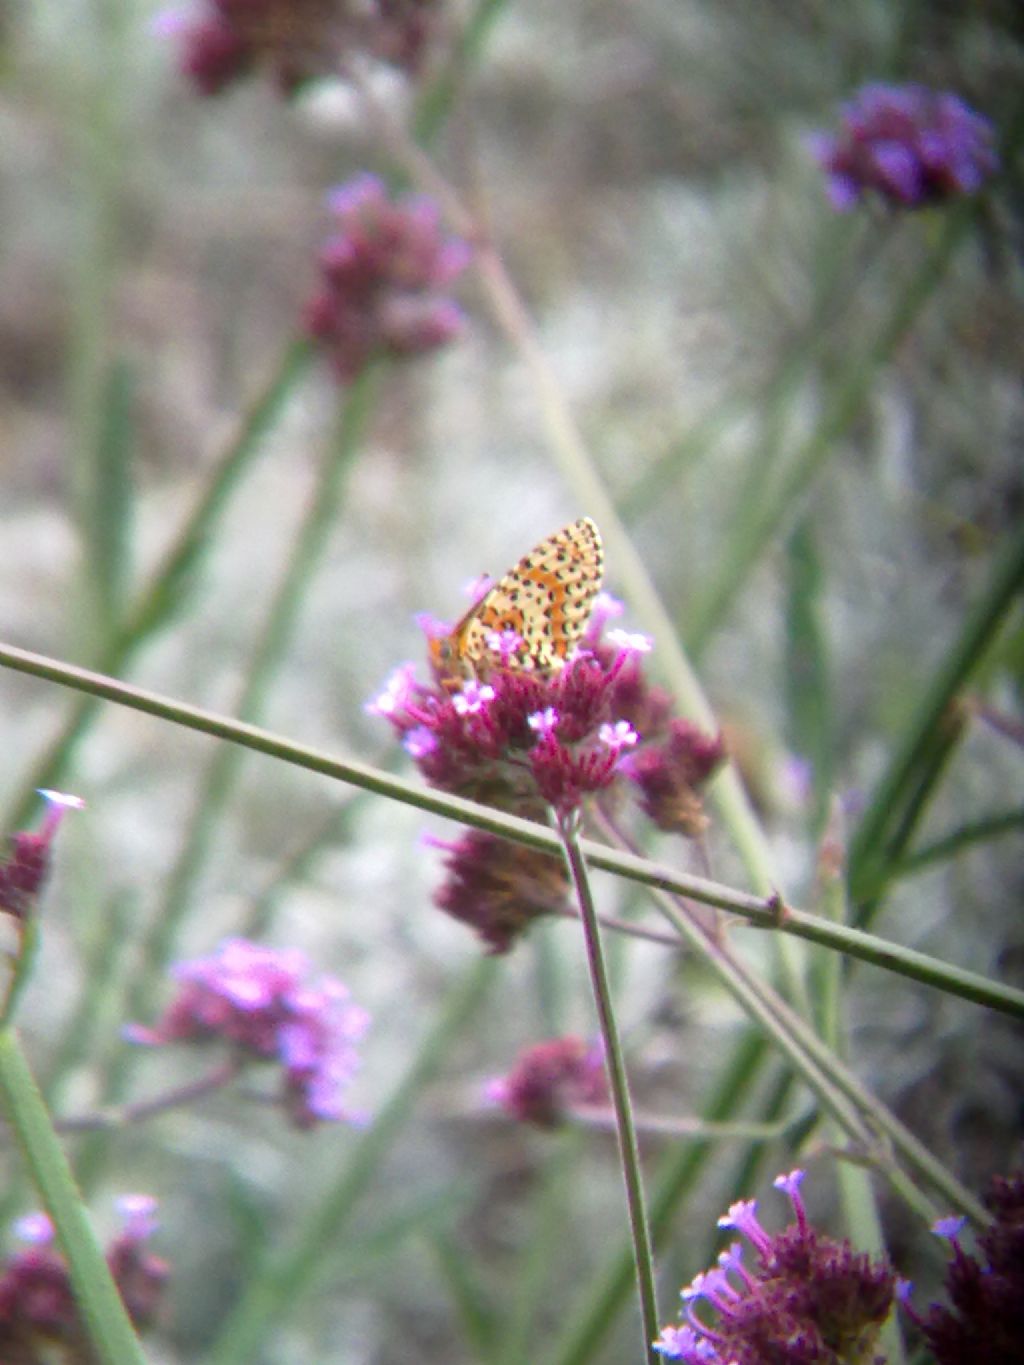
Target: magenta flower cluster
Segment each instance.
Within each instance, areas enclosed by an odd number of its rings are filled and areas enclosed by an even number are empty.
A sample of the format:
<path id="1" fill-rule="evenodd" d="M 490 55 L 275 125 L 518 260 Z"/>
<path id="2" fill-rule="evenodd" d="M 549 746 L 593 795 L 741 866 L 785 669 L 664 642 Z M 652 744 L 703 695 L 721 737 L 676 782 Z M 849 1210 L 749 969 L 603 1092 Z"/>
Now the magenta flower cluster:
<path id="1" fill-rule="evenodd" d="M 474 930 L 492 954 L 506 953 L 535 918 L 567 912 L 569 904 L 569 884 L 563 860 L 483 831 L 471 829 L 454 841 L 428 840 L 446 851 L 445 876 L 434 895 L 434 904 L 445 913 Z"/>
<path id="2" fill-rule="evenodd" d="M 80 798 L 55 791 L 44 790 L 39 793 L 48 804 L 42 827 L 37 831 L 21 831 L 11 836 L 9 857 L 0 864 L 0 912 L 22 922 L 30 916 L 49 868 L 51 844 L 67 809 L 81 809 L 85 804 Z"/>
<path id="3" fill-rule="evenodd" d="M 420 684 L 413 663 L 399 667 L 367 710 L 389 721 L 428 783 L 536 819 L 550 806 L 562 813 L 579 806 L 587 796 L 603 791 L 624 775 L 643 789 L 656 768 L 659 782 L 667 782 L 663 762 L 681 772 L 689 788 L 706 779 L 723 756 L 720 741 L 702 739 L 679 755 L 684 729 L 673 738 L 669 698 L 644 680 L 640 659 L 651 647 L 647 638 L 614 630 L 602 639 L 603 626 L 618 605 L 603 599 L 582 646 L 564 667 L 550 674 L 494 666 L 484 679 L 470 678 L 453 691 L 450 684 Z M 669 750 L 638 763 L 636 749 L 669 738 Z M 447 628 L 426 619 L 420 623 L 431 637 Z"/>
<path id="4" fill-rule="evenodd" d="M 687 1321 L 664 1328 L 654 1348 L 664 1357 L 691 1365 L 780 1365 L 842 1365 L 846 1362 L 873 1360 L 872 1348 L 894 1302 L 896 1279 L 890 1264 L 853 1252 L 849 1243 L 826 1238 L 810 1225 L 799 1191 L 804 1172 L 796 1170 L 773 1182 L 790 1197 L 797 1221 L 773 1236 L 760 1225 L 754 1200 L 734 1204 L 718 1225 L 744 1235 L 758 1259 L 755 1267 L 744 1266 L 742 1243 L 734 1243 L 720 1256 L 717 1267 L 698 1275 L 682 1293 Z"/>
<path id="5" fill-rule="evenodd" d="M 221 1040 L 231 1045 L 239 1059 L 275 1060 L 282 1066 L 282 1103 L 292 1123 L 305 1129 L 320 1121 L 360 1121 L 361 1116 L 346 1109 L 341 1098 L 359 1066 L 358 1046 L 370 1022 L 366 1012 L 351 1002 L 347 988 L 332 976 L 312 981 L 310 964 L 299 950 L 269 948 L 240 938 L 225 941 L 215 954 L 179 964 L 173 971 L 179 983 L 179 992 L 156 1025 L 150 1028 L 134 1025 L 126 1031 L 130 1041 L 154 1046 L 181 1041 Z"/>
<path id="6" fill-rule="evenodd" d="M 538 813 L 548 804 L 563 812 L 578 806 L 585 795 L 605 789 L 613 781 L 621 754 L 637 742 L 637 734 L 628 723 L 607 720 L 616 677 L 626 655 L 622 653 L 606 668 L 594 655 L 582 653 L 551 678 L 512 669 L 495 670 L 486 683 L 471 679 L 455 692 L 418 684 L 408 666 L 393 674 L 384 692 L 368 709 L 390 721 L 430 784 L 498 805 L 495 796 L 505 796 L 504 805 L 521 813 Z"/>
<path id="7" fill-rule="evenodd" d="M 331 193 L 328 203 L 338 222 L 338 230 L 324 243 L 319 255 L 320 285 L 304 308 L 304 330 L 326 349 L 338 378 L 350 381 L 376 356 L 409 357 L 442 347 L 462 331 L 463 313 L 445 291 L 469 262 L 470 252 L 465 241 L 443 235 L 437 205 L 425 196 L 409 195 L 392 198 L 379 177 L 364 173 Z"/>
<path id="8" fill-rule="evenodd" d="M 645 679 L 642 660 L 651 647 L 648 638 L 606 627 L 622 608 L 614 599 L 600 595 L 580 649 L 562 668 L 549 674 L 499 664 L 455 687 L 448 677 L 420 683 L 413 663 L 399 666 L 367 710 L 388 721 L 430 785 L 541 822 L 552 808 L 564 817 L 590 798 L 617 788 L 635 790 L 644 812 L 662 829 L 691 836 L 704 827 L 699 790 L 725 756 L 721 737 L 707 737 L 688 722 L 673 717 L 670 697 Z M 434 901 L 448 913 L 473 927 L 493 952 L 505 952 L 535 916 L 565 910 L 569 885 L 561 859 L 473 830 L 458 841 L 447 845 L 446 878 Z M 514 637 L 494 640 L 494 655 L 514 657 L 521 643 Z M 448 633 L 449 627 L 425 617 L 420 623 L 431 642 Z"/>
<path id="9" fill-rule="evenodd" d="M 265 70 L 286 96 L 311 79 L 345 75 L 345 65 L 352 57 L 364 54 L 413 74 L 420 68 L 437 24 L 440 0 L 204 0 L 190 8 L 170 10 L 161 17 L 160 30 L 179 41 L 181 68 L 202 95 L 215 95 L 242 77 Z"/>
<path id="10" fill-rule="evenodd" d="M 14 1233 L 25 1248 L 9 1256 L 0 1271 L 0 1359 L 10 1365 L 48 1360 L 87 1361 L 95 1358 L 75 1300 L 65 1260 L 55 1246 L 54 1228 L 46 1215 L 37 1212 L 18 1220 Z M 157 1228 L 155 1200 L 148 1196 L 132 1195 L 117 1201 L 123 1227 L 107 1248 L 107 1262 L 128 1314 L 136 1328 L 142 1331 L 152 1324 L 162 1300 L 169 1273 L 167 1262 L 151 1253 L 146 1244 Z"/>
<path id="11" fill-rule="evenodd" d="M 514 1119 L 546 1129 L 558 1127 L 572 1111 L 579 1108 L 608 1107 L 610 1099 L 602 1049 L 576 1036 L 570 1035 L 538 1043 L 521 1050 L 509 1074 L 489 1081 L 485 1093 L 491 1102 L 501 1106 Z"/>
<path id="12" fill-rule="evenodd" d="M 931 1305 L 924 1319 L 918 1316 L 909 1305 L 910 1284 L 899 1285 L 900 1300 L 922 1332 L 938 1365 L 972 1365 L 983 1360 L 988 1365 L 1018 1365 L 1024 1341 L 1024 1172 L 993 1178 L 985 1200 L 994 1220 L 977 1238 L 978 1256 L 969 1255 L 960 1242 L 965 1220 L 961 1218 L 944 1219 L 933 1229 L 948 1240 L 953 1251 L 944 1281 L 948 1303 Z"/>
<path id="13" fill-rule="evenodd" d="M 814 135 L 810 146 L 826 174 L 829 199 L 835 208 L 848 211 L 866 192 L 874 191 L 893 206 L 913 208 L 976 192 L 998 168 L 992 126 L 956 95 L 912 84 L 896 85 L 877 83 L 864 86 L 843 109 L 839 133 Z"/>

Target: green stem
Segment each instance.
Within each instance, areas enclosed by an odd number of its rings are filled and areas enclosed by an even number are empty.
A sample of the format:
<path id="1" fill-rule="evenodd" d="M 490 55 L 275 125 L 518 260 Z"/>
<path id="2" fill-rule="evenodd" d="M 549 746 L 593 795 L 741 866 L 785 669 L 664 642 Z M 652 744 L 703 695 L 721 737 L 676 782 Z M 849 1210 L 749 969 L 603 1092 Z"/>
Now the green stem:
<path id="1" fill-rule="evenodd" d="M 74 1294 L 97 1357 L 105 1365 L 145 1365 L 145 1358 L 101 1249 L 96 1240 L 69 1165 L 55 1133 L 44 1102 L 13 1030 L 0 1030 L 0 1097 L 35 1185 L 52 1220 L 67 1263 Z"/>
<path id="2" fill-rule="evenodd" d="M 822 907 L 829 922 L 841 926 L 845 920 L 846 900 L 844 879 L 841 874 L 840 817 L 836 808 L 826 829 L 818 860 Z M 845 1036 L 842 1019 L 843 1001 L 842 985 L 843 961 L 839 954 L 831 954 L 819 962 L 818 1018 L 820 1035 L 824 1041 L 838 1056 Z"/>
<path id="3" fill-rule="evenodd" d="M 365 371 L 346 396 L 336 436 L 327 452 L 318 483 L 296 536 L 286 569 L 268 610 L 235 709 L 239 718 L 251 723 L 261 714 L 271 682 L 287 647 L 303 595 L 337 517 L 345 477 L 361 441 L 376 396 L 375 371 Z M 245 750 L 225 745 L 216 752 L 209 764 L 183 845 L 170 876 L 167 890 L 142 947 L 142 961 L 127 1002 L 127 1017 L 135 1018 L 151 996 L 153 978 L 166 967 L 178 930 L 207 861 L 216 827 L 238 772 Z"/>
<path id="4" fill-rule="evenodd" d="M 414 137 L 419 146 L 427 146 L 433 142 L 438 131 L 444 122 L 467 72 L 480 52 L 492 26 L 507 4 L 507 0 L 478 0 L 476 8 L 462 26 L 457 47 L 450 61 L 419 101 L 413 119 Z"/>
<path id="5" fill-rule="evenodd" d="M 18 927 L 18 941 L 11 974 L 0 1010 L 0 1029 L 6 1029 L 14 1019 L 21 996 L 29 980 L 37 957 L 39 941 L 38 922 L 33 906 L 27 918 Z"/>
<path id="6" fill-rule="evenodd" d="M 773 1016 L 778 1026 L 772 1035 L 786 1037 L 786 1049 L 792 1059 L 799 1055 L 803 1058 L 797 1065 L 817 1068 L 857 1111 L 873 1132 L 879 1133 L 942 1197 L 948 1207 L 959 1210 L 981 1227 L 991 1221 L 984 1208 L 974 1197 L 912 1132 L 846 1068 L 798 1014 L 768 986 L 747 974 L 747 985 L 760 997 L 768 1013 Z M 891 1164 L 880 1157 L 878 1163 L 885 1173 L 897 1174 Z M 893 1179 L 893 1186 L 899 1191 L 899 1180 Z M 832 1110 L 841 1121 L 840 1111 Z"/>
<path id="7" fill-rule="evenodd" d="M 949 860 L 972 845 L 997 839 L 1011 833 L 1019 833 L 1024 825 L 1024 807 L 986 817 L 965 825 L 930 844 L 919 848 L 902 858 L 895 867 L 890 870 L 890 878 L 913 876 L 937 863 Z"/>
<path id="8" fill-rule="evenodd" d="M 711 1122 L 700 1118 L 684 1118 L 646 1114 L 634 1110 L 634 1122 L 639 1135 L 701 1141 L 712 1139 L 723 1140 L 743 1140 L 758 1144 L 783 1138 L 792 1125 L 792 1120 Z M 578 1108 L 572 1111 L 572 1121 L 577 1126 L 598 1131 L 610 1131 L 614 1126 L 615 1114 L 602 1110 Z"/>
<path id="9" fill-rule="evenodd" d="M 886 1248 L 871 1173 L 861 1165 L 841 1160 L 836 1171 L 847 1230 L 853 1245 L 877 1258 L 886 1256 Z M 838 955 L 831 955 L 821 963 L 821 1038 L 840 1062 L 846 1057 L 846 1029 L 843 1015 L 842 962 Z M 838 923 L 844 922 L 848 910 L 836 812 L 830 826 L 826 833 L 819 862 L 822 887 L 821 900 L 826 916 Z M 887 1365 L 903 1365 L 905 1358 L 902 1337 L 896 1315 L 892 1313 L 881 1329 L 880 1341 Z M 899 1189 L 905 1198 L 916 1199 L 917 1189 L 898 1171 L 890 1172 L 890 1180 L 900 1180 Z M 842 1135 L 837 1125 L 831 1124 L 832 1134 L 840 1147 Z"/>
<path id="10" fill-rule="evenodd" d="M 69 239 L 76 245 L 70 284 L 71 317 L 69 395 L 75 448 L 67 462 L 68 486 L 80 543 L 81 571 L 76 577 L 76 610 L 69 615 L 78 648 L 89 649 L 109 638 L 111 602 L 103 600 L 103 553 L 99 518 L 104 418 L 113 358 L 112 306 L 115 295 L 115 266 L 118 254 L 125 159 L 126 112 L 123 80 L 118 79 L 129 50 L 126 14 L 120 6 L 100 6 L 80 17 L 77 33 L 81 81 L 68 83 L 74 94 L 66 101 L 67 135 L 73 151 L 72 173 L 74 226 Z"/>
<path id="11" fill-rule="evenodd" d="M 550 1353 L 544 1358 L 548 1365 L 590 1365 L 606 1343 L 615 1318 L 631 1291 L 635 1278 L 631 1248 L 623 1245 L 613 1253 L 605 1269 L 587 1290 L 585 1301 L 577 1311 L 569 1314 Z M 675 1230 L 686 1195 L 696 1188 L 702 1169 L 719 1155 L 719 1146 L 708 1140 L 671 1145 L 657 1172 L 651 1204 L 652 1224 L 658 1246 Z M 757 1075 L 768 1053 L 765 1038 L 754 1029 L 748 1029 L 729 1055 L 703 1114 L 711 1122 L 723 1121 L 735 1112 L 742 1099 L 756 1083 Z"/>
<path id="12" fill-rule="evenodd" d="M 558 853 L 562 845 L 549 828 L 463 798 L 426 788 L 355 760 L 342 760 L 316 749 L 294 743 L 277 734 L 72 665 L 0 642 L 0 666 L 68 686 L 255 751 L 428 812 L 447 817 L 546 853 Z M 1024 1018 L 1024 992 L 849 926 L 836 924 L 780 902 L 776 896 L 760 897 L 678 871 L 629 853 L 584 840 L 581 846 L 590 865 L 650 887 L 664 889 L 743 917 L 756 927 L 789 934 L 841 952 L 954 995 L 1019 1018 Z"/>
<path id="13" fill-rule="evenodd" d="M 138 647 L 179 607 L 189 587 L 196 582 L 198 562 L 217 521 L 246 468 L 258 452 L 261 443 L 307 365 L 311 350 L 306 342 L 294 344 L 285 354 L 275 374 L 248 410 L 234 438 L 217 462 L 198 502 L 100 660 L 99 671 L 109 674 L 123 673 Z M 96 709 L 94 697 L 84 696 L 77 701 L 62 731 L 38 759 L 33 770 L 20 786 L 21 795 L 0 822 L 0 828 L 17 829 L 30 818 L 38 799 L 37 789 L 57 787 L 75 747 L 89 726 Z"/>
<path id="14" fill-rule="evenodd" d="M 475 262 L 498 321 L 517 348 L 530 373 L 551 448 L 566 479 L 590 514 L 598 521 L 619 578 L 644 627 L 658 642 L 659 655 L 669 683 L 684 713 L 711 732 L 718 731 L 717 718 L 684 651 L 678 643 L 674 623 L 660 599 L 646 565 L 623 526 L 616 507 L 576 427 L 560 385 L 551 370 L 531 320 L 497 251 L 486 241 L 479 244 Z M 764 832 L 731 765 L 722 771 L 711 786 L 711 794 L 756 888 L 768 894 L 776 885 L 773 861 Z"/>
<path id="15" fill-rule="evenodd" d="M 579 905 L 592 991 L 597 1011 L 616 1121 L 616 1128 L 632 1236 L 646 1357 L 651 1365 L 657 1365 L 658 1358 L 652 1346 L 659 1333 L 651 1235 L 643 1192 L 638 1145 L 624 1061 L 604 958 L 598 921 L 585 860 L 577 837 L 578 811 L 557 816 L 557 826 Z"/>
<path id="16" fill-rule="evenodd" d="M 903 811 L 904 798 L 920 766 L 924 763 L 954 698 L 980 664 L 1006 620 L 1007 611 L 1024 584 L 1024 524 L 1003 546 L 994 563 L 987 588 L 971 609 L 954 644 L 926 687 L 921 701 L 870 800 L 850 845 L 850 896 L 856 903 L 872 892 L 886 872 L 885 850 L 887 833 Z"/>
<path id="17" fill-rule="evenodd" d="M 781 998 L 736 959 L 717 937 L 665 892 L 654 892 L 655 898 L 685 940 L 714 970 L 723 984 L 751 1020 L 760 1026 L 788 1060 L 817 1099 L 824 1111 L 832 1114 L 852 1142 L 866 1146 L 870 1144 L 870 1133 L 857 1111 L 830 1073 L 828 1065 L 808 1056 L 806 1049 L 796 1037 L 788 1019 L 781 1019 L 776 1005 L 781 1006 Z"/>
<path id="18" fill-rule="evenodd" d="M 713 632 L 726 616 L 743 583 L 781 525 L 801 503 L 806 489 L 861 411 L 877 375 L 944 276 L 946 265 L 974 218 L 975 206 L 968 204 L 946 216 L 938 243 L 925 258 L 887 314 L 878 333 L 866 350 L 853 357 L 818 426 L 798 450 L 775 491 L 753 506 L 745 535 L 731 537 L 730 550 L 717 575 L 694 604 L 686 637 L 687 648 L 698 658 Z"/>
<path id="19" fill-rule="evenodd" d="M 982 1226 L 990 1220 L 985 1210 L 917 1138 L 844 1065 L 795 1010 L 726 947 L 719 933 L 701 922 L 684 902 L 659 889 L 653 892 L 655 900 L 686 942 L 710 965 L 743 1009 L 766 1031 L 829 1113 L 853 1142 L 868 1151 L 878 1147 L 873 1134 L 882 1134 L 947 1202 Z M 891 1163 L 879 1162 L 883 1169 L 891 1169 Z"/>

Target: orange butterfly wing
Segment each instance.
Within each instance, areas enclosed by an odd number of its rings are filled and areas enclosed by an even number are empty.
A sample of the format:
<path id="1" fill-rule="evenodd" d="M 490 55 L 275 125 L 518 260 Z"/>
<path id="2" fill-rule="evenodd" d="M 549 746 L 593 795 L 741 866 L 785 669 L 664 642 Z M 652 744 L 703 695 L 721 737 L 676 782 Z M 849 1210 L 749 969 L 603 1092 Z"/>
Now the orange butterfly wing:
<path id="1" fill-rule="evenodd" d="M 484 676 L 495 665 L 551 674 L 563 665 L 585 630 L 603 577 L 603 546 L 597 526 L 590 518 L 583 518 L 555 532 L 529 552 L 471 608 L 448 635 L 429 642 L 435 670 L 443 680 Z M 507 631 L 515 632 L 520 644 L 507 654 L 495 646 L 495 637 Z"/>

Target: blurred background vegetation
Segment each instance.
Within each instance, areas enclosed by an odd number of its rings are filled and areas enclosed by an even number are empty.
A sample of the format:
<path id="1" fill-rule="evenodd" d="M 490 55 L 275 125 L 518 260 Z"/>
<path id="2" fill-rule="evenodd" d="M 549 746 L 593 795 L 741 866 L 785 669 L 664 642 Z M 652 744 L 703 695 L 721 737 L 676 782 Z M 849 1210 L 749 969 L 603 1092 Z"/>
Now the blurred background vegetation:
<path id="1" fill-rule="evenodd" d="M 561 4 L 452 5 L 450 41 L 479 21 L 482 41 L 461 65 L 434 158 L 488 226 L 536 322 L 543 351 L 731 739 L 789 899 L 813 908 L 822 817 L 835 796 L 851 835 L 866 810 L 1020 527 L 1024 499 L 1019 141 L 1024 104 L 1024 18 L 1018 4 L 637 1 Z M 481 968 L 476 941 L 429 906 L 439 855 L 422 845 L 423 816 L 259 756 L 218 760 L 213 742 L 118 707 L 91 711 L 58 779 L 90 804 L 63 828 L 38 965 L 20 1012 L 27 1050 L 59 1114 L 85 1113 L 110 1096 L 137 1097 L 194 1074 L 188 1054 L 124 1060 L 123 1020 L 154 1017 L 169 994 L 161 966 L 242 931 L 304 948 L 374 1014 L 357 1101 L 374 1113 L 387 1103 L 455 1000 L 464 1014 L 367 1170 L 349 1166 L 364 1137 L 340 1127 L 295 1134 L 272 1108 L 237 1094 L 70 1147 L 98 1219 L 122 1189 L 158 1194 L 174 1286 L 153 1359 L 204 1359 L 248 1286 L 272 1283 L 278 1309 L 260 1361 L 570 1360 L 571 1333 L 609 1299 L 604 1276 L 624 1245 L 621 1188 L 610 1138 L 523 1131 L 485 1111 L 479 1084 L 540 1036 L 594 1028 L 575 927 L 543 925 L 509 958 Z M 189 702 L 235 714 L 267 612 L 330 450 L 340 395 L 324 366 L 300 368 L 153 628 L 117 645 L 124 621 L 290 347 L 327 221 L 323 192 L 360 170 L 393 168 L 351 89 L 324 86 L 286 104 L 259 79 L 209 101 L 194 97 L 144 2 L 40 3 L 6 12 L 0 99 L 0 635 L 10 642 L 116 673 Z M 471 326 L 448 352 L 383 375 L 363 441 L 344 467 L 324 555 L 306 576 L 279 660 L 266 678 L 258 720 L 294 740 L 406 770 L 384 726 L 362 710 L 393 666 L 422 652 L 414 611 L 454 616 L 475 573 L 501 571 L 556 525 L 590 511 L 549 451 L 536 387 L 469 271 L 460 292 Z M 882 881 L 859 887 L 878 933 L 1008 981 L 1024 974 L 1020 842 L 1024 776 L 1019 746 L 974 716 L 925 781 L 911 846 L 892 845 Z M 858 1072 L 973 1189 L 1014 1162 L 1021 1133 L 1021 1036 L 974 1006 L 859 966 L 847 974 L 848 1054 Z M 875 204 L 837 218 L 805 141 L 864 80 L 914 80 L 955 91 L 995 123 L 1005 164 L 1000 185 L 980 203 L 896 217 Z M 681 1116 L 703 1112 L 745 1022 L 710 979 L 660 949 L 613 946 L 616 990 L 643 1107 Z M 718 1142 L 691 1172 L 662 1253 L 664 1301 L 714 1254 L 714 1218 L 736 1193 L 757 1194 L 796 1158 L 791 1147 Z M 51 686 L 7 672 L 0 676 L 0 790 L 6 831 L 25 823 L 42 758 L 81 703 Z M 1023 637 L 1010 594 L 963 674 L 988 707 L 1019 715 Z M 940 1269 L 920 1224 L 882 1192 L 887 1235 L 900 1271 L 930 1285 Z M 1007 816 L 994 835 L 896 875 L 901 858 L 991 816 Z M 578 1358 L 622 1360 L 636 1334 L 628 1301 Z M 758 1118 L 781 1082 L 768 1065 L 736 1103 Z M 745 887 L 743 865 L 712 825 L 714 875 Z M 33 1204 L 13 1157 L 4 1159 L 9 1216 Z M 630 908 L 638 893 L 599 878 L 603 909 Z M 830 1217 L 829 1163 L 817 1161 L 810 1195 Z M 394 117 L 409 115 L 410 94 L 397 82 L 380 95 Z M 674 1143 L 647 1142 L 652 1184 Z M 758 960 L 767 937 L 736 931 Z M 347 1217 L 316 1221 L 336 1196 Z"/>

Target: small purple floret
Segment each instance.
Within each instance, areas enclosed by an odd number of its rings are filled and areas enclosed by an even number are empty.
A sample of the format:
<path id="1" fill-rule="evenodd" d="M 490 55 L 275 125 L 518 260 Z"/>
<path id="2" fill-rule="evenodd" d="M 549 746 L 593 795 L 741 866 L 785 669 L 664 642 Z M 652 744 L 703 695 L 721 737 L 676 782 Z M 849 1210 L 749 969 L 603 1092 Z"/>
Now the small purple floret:
<path id="1" fill-rule="evenodd" d="M 278 1060 L 283 1068 L 283 1100 L 289 1116 L 298 1127 L 308 1127 L 318 1120 L 348 1118 L 340 1097 L 360 1065 L 356 1044 L 362 1039 L 369 1022 L 367 1013 L 350 1001 L 347 988 L 333 977 L 310 981 L 310 965 L 302 953 L 292 949 L 271 949 L 243 939 L 226 940 L 215 955 L 179 964 L 173 971 L 180 984 L 179 993 L 153 1029 L 132 1026 L 125 1032 L 131 1042 L 153 1045 L 220 1038 L 240 1052 L 264 1060 Z"/>
<path id="2" fill-rule="evenodd" d="M 918 85 L 895 86 L 877 83 L 864 86 L 842 110 L 842 127 L 836 135 L 816 134 L 807 142 L 826 175 L 828 192 L 833 207 L 842 212 L 852 208 L 865 193 L 873 191 L 891 204 L 909 209 L 977 192 L 999 168 L 991 124 L 957 96 Z"/>

